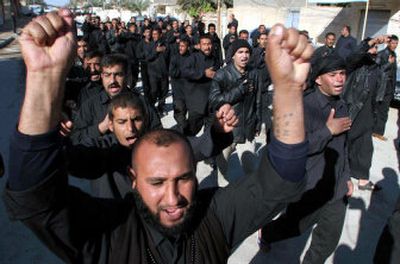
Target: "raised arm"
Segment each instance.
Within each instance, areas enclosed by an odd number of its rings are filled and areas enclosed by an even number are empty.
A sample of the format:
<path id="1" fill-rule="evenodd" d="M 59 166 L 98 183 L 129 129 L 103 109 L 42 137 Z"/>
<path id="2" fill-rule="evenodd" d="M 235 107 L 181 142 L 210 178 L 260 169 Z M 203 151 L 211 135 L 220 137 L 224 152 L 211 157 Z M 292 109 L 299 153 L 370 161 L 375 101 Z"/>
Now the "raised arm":
<path id="1" fill-rule="evenodd" d="M 273 111 L 273 131 L 275 138 L 284 143 L 289 144 L 296 144 L 304 141 L 305 137 L 303 103 L 303 90 L 310 66 L 309 60 L 313 52 L 312 46 L 308 44 L 305 37 L 301 35 L 294 29 L 285 29 L 282 25 L 278 24 L 272 30 L 269 35 L 268 45 L 265 58 L 272 81 L 274 85 Z"/>
<path id="2" fill-rule="evenodd" d="M 66 76 L 72 64 L 76 50 L 75 45 L 73 26 L 74 22 L 72 14 L 69 10 L 62 9 L 57 13 L 49 13 L 45 16 L 40 16 L 28 24 L 24 29 L 21 35 L 20 40 L 22 55 L 26 65 L 27 69 L 26 87 L 25 98 L 22 106 L 18 128 L 21 133 L 28 135 L 34 135 L 43 134 L 55 128 L 59 122 L 61 117 L 61 108 L 64 91 Z"/>
<path id="3" fill-rule="evenodd" d="M 270 42 L 266 58 L 271 76 L 275 86 L 274 107 L 274 136 L 268 147 L 268 152 L 264 149 L 261 153 L 259 166 L 254 174 L 248 175 L 241 181 L 228 185 L 228 187 L 218 191 L 214 198 L 212 207 L 220 222 L 229 245 L 233 249 L 248 236 L 267 223 L 289 203 L 298 199 L 303 190 L 305 169 L 307 153 L 307 144 L 305 140 L 303 109 L 303 86 L 307 77 L 309 68 L 309 62 L 313 49 L 305 37 L 299 35 L 297 31 L 293 29 L 288 30 L 278 24 L 272 28 L 270 35 Z"/>

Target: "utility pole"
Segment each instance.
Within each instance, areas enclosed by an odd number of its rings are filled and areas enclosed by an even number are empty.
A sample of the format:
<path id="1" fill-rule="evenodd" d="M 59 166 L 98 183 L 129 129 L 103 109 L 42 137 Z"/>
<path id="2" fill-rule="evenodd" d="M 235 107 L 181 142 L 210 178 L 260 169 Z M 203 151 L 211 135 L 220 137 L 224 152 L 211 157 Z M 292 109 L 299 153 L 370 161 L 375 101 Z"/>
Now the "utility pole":
<path id="1" fill-rule="evenodd" d="M 218 0 L 217 3 L 217 33 L 220 38 L 221 38 L 221 0 Z"/>

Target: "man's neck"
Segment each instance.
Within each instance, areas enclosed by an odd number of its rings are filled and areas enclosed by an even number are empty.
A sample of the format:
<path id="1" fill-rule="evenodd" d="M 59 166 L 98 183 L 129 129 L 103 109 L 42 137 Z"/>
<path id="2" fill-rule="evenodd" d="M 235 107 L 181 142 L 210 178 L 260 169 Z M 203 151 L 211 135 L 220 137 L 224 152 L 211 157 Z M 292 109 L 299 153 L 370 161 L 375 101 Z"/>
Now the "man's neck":
<path id="1" fill-rule="evenodd" d="M 238 72 L 242 74 L 246 72 L 247 64 L 245 67 L 241 67 L 234 63 L 234 66 Z"/>

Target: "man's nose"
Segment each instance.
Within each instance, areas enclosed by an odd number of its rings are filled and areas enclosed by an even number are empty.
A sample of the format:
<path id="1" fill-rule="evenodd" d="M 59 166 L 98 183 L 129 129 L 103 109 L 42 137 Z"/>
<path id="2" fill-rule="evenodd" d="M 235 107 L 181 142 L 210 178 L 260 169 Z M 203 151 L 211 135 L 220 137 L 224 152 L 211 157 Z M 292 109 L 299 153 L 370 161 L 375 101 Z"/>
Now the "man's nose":
<path id="1" fill-rule="evenodd" d="M 169 206 L 177 206 L 178 204 L 180 194 L 176 183 L 169 183 L 167 186 L 166 192 L 165 194 L 166 204 Z"/>

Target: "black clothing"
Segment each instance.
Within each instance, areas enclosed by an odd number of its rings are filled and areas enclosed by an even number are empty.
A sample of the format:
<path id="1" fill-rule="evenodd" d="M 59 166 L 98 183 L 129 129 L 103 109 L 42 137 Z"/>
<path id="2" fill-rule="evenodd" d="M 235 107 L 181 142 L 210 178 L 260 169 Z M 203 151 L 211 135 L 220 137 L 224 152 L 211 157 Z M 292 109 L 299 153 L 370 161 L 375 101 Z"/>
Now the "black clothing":
<path id="1" fill-rule="evenodd" d="M 131 74 L 132 78 L 130 81 L 130 87 L 135 87 L 138 80 L 139 68 L 139 60 L 137 57 L 136 52 L 138 44 L 141 40 L 141 36 L 139 34 L 130 32 L 123 32 L 119 37 L 119 42 L 124 44 L 124 53 L 128 58 L 130 66 Z"/>
<path id="2" fill-rule="evenodd" d="M 373 152 L 372 133 L 374 122 L 373 108 L 372 104 L 376 96 L 376 89 L 381 73 L 379 68 L 373 58 L 368 52 L 370 48 L 367 41 L 363 41 L 357 48 L 357 50 L 348 57 L 347 62 L 348 69 L 347 70 L 348 74 L 343 97 L 347 104 L 349 111 L 349 115 L 352 121 L 352 125 L 351 129 L 348 133 L 349 158 L 350 168 L 353 177 L 360 179 L 369 179 L 369 170 L 371 165 Z"/>
<path id="3" fill-rule="evenodd" d="M 336 97 L 327 97 L 320 92 L 319 88 L 315 87 L 314 91 L 307 94 L 304 99 L 305 122 L 307 138 L 310 144 L 306 169 L 306 173 L 308 177 L 306 190 L 317 188 L 322 192 L 319 194 L 324 196 L 318 198 L 319 201 L 326 201 L 339 200 L 343 198 L 347 192 L 347 183 L 350 179 L 350 170 L 348 161 L 347 138 L 347 133 L 342 133 L 333 137 L 326 124 L 326 122 L 332 108 L 335 108 L 335 118 L 348 117 L 348 113 L 346 104 L 343 99 Z"/>
<path id="4" fill-rule="evenodd" d="M 311 244 L 304 258 L 303 263 L 323 263 L 335 249 L 339 240 L 344 222 L 347 200 L 344 198 L 347 192 L 347 183 L 350 179 L 350 175 L 346 142 L 346 133 L 333 136 L 327 127 L 326 122 L 332 108 L 336 109 L 335 118 L 348 116 L 346 105 L 344 101 L 338 97 L 327 97 L 320 92 L 319 88 L 315 88 L 304 97 L 304 111 L 307 139 L 310 145 L 306 167 L 307 183 L 306 190 L 300 201 L 288 205 L 285 214 L 265 226 L 262 230 L 262 236 L 264 240 L 270 243 L 298 236 L 317 224 L 313 231 Z"/>
<path id="5" fill-rule="evenodd" d="M 230 28 L 231 26 L 235 26 L 236 30 L 238 27 L 238 20 L 235 18 L 233 18 L 231 22 L 228 23 L 227 28 Z"/>
<path id="6" fill-rule="evenodd" d="M 107 54 L 109 50 L 108 44 L 104 34 L 101 29 L 87 22 L 84 22 L 81 28 L 84 34 L 84 39 L 86 39 L 88 44 L 88 49 L 91 50 L 98 50 L 102 52 L 103 54 Z"/>
<path id="7" fill-rule="evenodd" d="M 335 48 L 333 47 L 328 47 L 327 44 L 316 49 L 313 54 L 311 58 L 311 64 L 314 64 L 322 58 L 323 58 L 329 55 L 334 53 L 335 52 Z"/>
<path id="8" fill-rule="evenodd" d="M 131 154 L 132 150 L 117 144 L 107 148 L 90 147 L 79 145 L 75 146 L 69 145 L 67 148 L 68 170 L 71 175 L 80 178 L 91 179 L 92 196 L 103 198 L 123 198 L 128 193 L 132 193 L 132 184 L 131 177 L 128 175 L 127 170 L 131 163 Z M 216 155 L 226 147 L 232 143 L 232 135 L 228 134 L 222 134 L 215 132 L 210 126 L 200 137 L 187 137 L 192 147 L 194 156 L 195 162 L 201 161 Z"/>
<path id="9" fill-rule="evenodd" d="M 220 67 L 222 67 L 224 63 L 223 58 L 221 43 L 221 41 L 217 34 L 215 32 L 214 34 L 206 33 L 205 35 L 209 36 L 211 38 L 212 42 L 213 53 L 212 53 L 215 58 L 217 58 L 219 66 Z"/>
<path id="10" fill-rule="evenodd" d="M 385 130 L 385 126 L 388 118 L 388 114 L 390 103 L 393 99 L 396 83 L 397 68 L 397 64 L 396 53 L 391 51 L 387 48 L 379 53 L 378 54 L 376 61 L 379 65 L 382 72 L 382 78 L 378 86 L 377 91 L 377 96 L 374 104 L 375 118 L 375 122 L 373 132 L 384 136 Z M 389 60 L 389 56 L 391 55 L 395 58 L 395 62 L 390 64 Z"/>
<path id="11" fill-rule="evenodd" d="M 184 33 L 181 37 L 189 42 L 189 50 L 191 53 L 197 51 L 194 46 L 198 44 L 199 42 L 199 36 L 195 33 L 189 36 L 188 34 Z"/>
<path id="12" fill-rule="evenodd" d="M 205 70 L 211 68 L 216 71 L 219 68 L 217 59 L 211 55 L 207 56 L 200 52 L 196 52 L 191 54 L 189 58 L 186 59 L 182 67 L 181 76 L 187 80 L 187 86 L 185 89 L 185 101 L 189 115 L 188 120 L 187 135 L 196 135 L 200 130 L 203 125 L 207 125 L 209 123 L 208 112 L 208 99 L 212 80 L 205 76 Z"/>
<path id="13" fill-rule="evenodd" d="M 112 133 L 108 132 L 103 136 L 98 129 L 98 124 L 103 121 L 106 116 L 110 99 L 104 88 L 102 91 L 92 97 L 82 104 L 77 116 L 76 120 L 74 120 L 74 128 L 71 135 L 72 144 L 80 144 L 92 146 L 107 147 L 117 143 L 115 136 Z M 131 92 L 136 94 L 142 101 L 148 116 L 148 123 L 152 129 L 161 127 L 161 123 L 152 106 L 151 107 L 145 98 L 135 91 L 127 88 L 125 92 Z"/>
<path id="14" fill-rule="evenodd" d="M 89 77 L 86 71 L 83 69 L 82 62 L 79 58 L 76 58 L 74 64 L 68 74 L 66 79 L 65 86 L 65 91 L 63 100 L 64 100 L 63 106 L 64 106 L 63 112 L 69 119 L 73 119 L 76 113 L 79 108 L 79 95 L 83 87 L 86 86 L 89 81 Z"/>
<path id="15" fill-rule="evenodd" d="M 239 121 L 238 125 L 233 129 L 234 141 L 236 143 L 243 143 L 247 140 L 251 141 L 254 139 L 256 132 L 259 132 L 261 127 L 261 83 L 257 69 L 247 69 L 244 75 L 240 73 L 233 64 L 229 64 L 224 68 L 217 71 L 212 82 L 209 98 L 210 109 L 214 112 L 218 110 L 223 104 L 229 104 L 232 106 Z"/>
<path id="16" fill-rule="evenodd" d="M 80 91 L 78 96 L 77 103 L 78 109 L 80 108 L 83 103 L 93 96 L 99 93 L 104 89 L 102 86 L 101 81 L 95 82 L 89 81 Z"/>
<path id="17" fill-rule="evenodd" d="M 149 45 L 150 44 L 144 40 L 146 39 L 142 39 L 138 44 L 136 50 L 136 57 L 139 59 L 140 63 L 140 68 L 142 83 L 142 87 L 144 95 L 146 98 L 150 98 L 150 84 L 148 70 L 148 66 L 147 62 L 145 58 L 145 51 L 144 53 L 145 46 Z"/>
<path id="18" fill-rule="evenodd" d="M 151 105 L 154 105 L 158 101 L 158 107 L 163 106 L 165 102 L 166 97 L 168 93 L 168 88 L 169 84 L 168 79 L 168 70 L 167 61 L 166 57 L 168 53 L 168 49 L 163 52 L 157 52 L 156 48 L 161 46 L 166 47 L 164 43 L 160 41 L 151 41 L 149 44 L 145 43 L 144 48 L 144 57 L 147 63 L 148 72 L 149 78 L 150 90 L 148 99 Z"/>
<path id="19" fill-rule="evenodd" d="M 123 47 L 122 46 L 119 42 L 119 37 L 117 34 L 115 29 L 110 29 L 105 33 L 105 37 L 106 39 L 111 53 L 120 53 L 123 51 Z"/>
<path id="20" fill-rule="evenodd" d="M 258 69 L 259 73 L 261 86 L 261 108 L 262 106 L 261 117 L 262 123 L 264 123 L 267 131 L 272 129 L 272 106 L 273 90 L 269 87 L 272 83 L 268 69 L 265 63 L 265 52 L 264 48 L 258 46 L 253 48 L 250 59 L 249 63 L 249 67 L 253 68 Z"/>
<path id="21" fill-rule="evenodd" d="M 61 147 L 57 129 L 45 135 L 29 136 L 16 133 L 11 143 L 10 169 L 10 178 L 4 199 L 11 218 L 22 221 L 56 254 L 67 263 L 98 263 L 100 258 L 109 263 L 225 263 L 233 249 L 237 247 L 245 238 L 253 233 L 261 226 L 265 224 L 290 201 L 295 200 L 302 189 L 303 181 L 291 182 L 283 180 L 270 165 L 268 156 L 275 155 L 264 150 L 262 156 L 262 162 L 257 172 L 238 184 L 234 184 L 222 189 L 210 189 L 197 192 L 197 202 L 191 224 L 172 245 L 169 256 L 175 256 L 172 261 L 162 254 L 166 249 L 159 237 L 153 234 L 158 231 L 145 220 L 138 208 L 138 202 L 131 195 L 127 195 L 124 200 L 115 200 L 95 199 L 68 185 L 61 155 Z M 304 158 L 305 153 L 298 150 L 304 150 L 305 143 L 290 146 L 295 153 L 285 158 L 288 162 Z M 38 181 L 18 191 L 15 185 L 31 177 Z"/>
<path id="22" fill-rule="evenodd" d="M 223 40 L 223 45 L 225 57 L 225 62 L 228 58 L 228 52 L 229 48 L 234 41 L 238 38 L 238 36 L 235 32 L 235 34 L 227 33 L 229 34 L 226 34 Z"/>
<path id="23" fill-rule="evenodd" d="M 347 200 L 343 199 L 334 201 L 330 203 L 321 204 L 316 200 L 315 195 L 309 195 L 306 191 L 299 202 L 292 203 L 287 206 L 286 211 L 282 216 L 266 225 L 262 230 L 263 236 L 263 240 L 268 243 L 272 243 L 299 236 L 309 230 L 316 225 L 312 232 L 311 243 L 301 263 L 306 264 L 316 264 L 325 263 L 326 259 L 333 253 L 337 246 L 340 238 L 344 223 L 347 205 Z"/>
<path id="24" fill-rule="evenodd" d="M 190 55 L 187 51 L 187 53 L 183 55 L 177 54 L 172 57 L 170 62 L 169 73 L 171 79 L 171 83 L 173 100 L 174 118 L 179 126 L 179 130 L 184 134 L 187 126 L 186 113 L 187 115 L 187 109 L 185 97 L 190 97 L 191 95 L 187 93 L 187 81 L 181 75 L 184 65 L 186 65 L 186 60 L 190 59 Z"/>
<path id="25" fill-rule="evenodd" d="M 339 56 L 340 56 L 344 59 L 346 59 L 350 54 L 356 50 L 357 46 L 357 40 L 353 37 L 350 35 L 346 37 L 342 36 L 341 35 L 337 41 L 335 48 Z"/>

